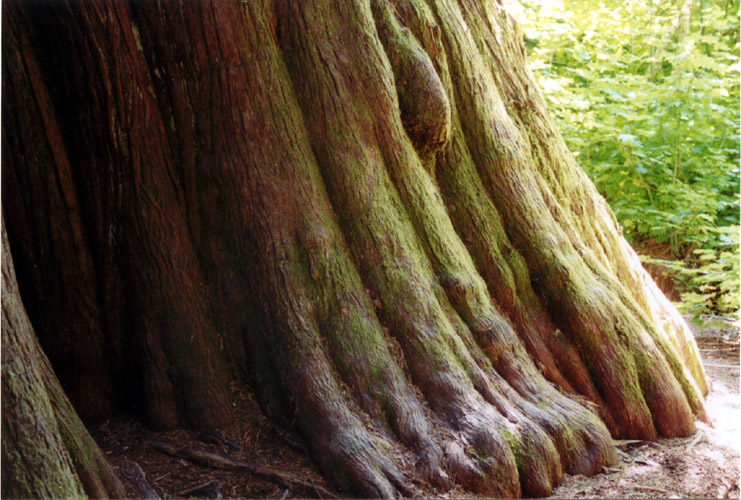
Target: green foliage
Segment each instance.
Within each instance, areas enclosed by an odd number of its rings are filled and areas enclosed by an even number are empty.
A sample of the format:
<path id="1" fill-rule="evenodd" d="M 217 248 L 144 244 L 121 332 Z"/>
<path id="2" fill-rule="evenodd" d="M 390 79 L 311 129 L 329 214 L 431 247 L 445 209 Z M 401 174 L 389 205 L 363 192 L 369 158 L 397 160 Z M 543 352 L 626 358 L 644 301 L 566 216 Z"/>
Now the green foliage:
<path id="1" fill-rule="evenodd" d="M 670 268 L 683 289 L 683 308 L 694 313 L 734 314 L 739 308 L 739 56 L 738 0 L 695 0 L 687 31 L 681 30 L 681 3 L 666 0 L 586 1 L 570 6 L 568 0 L 522 0 L 522 18 L 531 67 L 536 75 L 568 145 L 612 207 L 631 242 L 638 247 L 647 242 L 660 243 L 670 250 L 673 258 Z"/>
<path id="2" fill-rule="evenodd" d="M 687 266 L 684 260 L 669 261 L 642 256 L 644 262 L 660 263 L 671 271 L 686 291 L 682 293 L 682 301 L 679 305 L 681 311 L 693 314 L 696 318 L 711 311 L 726 316 L 734 315 L 739 309 L 739 297 L 741 297 L 741 288 L 739 284 L 740 262 L 738 253 L 739 243 L 739 228 L 735 226 L 718 229 L 729 240 L 721 250 L 710 248 L 700 248 L 693 251 L 693 266 Z"/>

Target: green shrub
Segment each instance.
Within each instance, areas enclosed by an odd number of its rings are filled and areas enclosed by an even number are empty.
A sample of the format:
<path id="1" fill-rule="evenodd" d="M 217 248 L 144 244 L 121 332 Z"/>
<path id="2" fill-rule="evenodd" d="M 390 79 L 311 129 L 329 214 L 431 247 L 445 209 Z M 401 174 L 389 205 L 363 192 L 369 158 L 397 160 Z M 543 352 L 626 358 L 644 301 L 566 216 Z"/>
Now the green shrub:
<path id="1" fill-rule="evenodd" d="M 666 0 L 592 1 L 573 2 L 553 0 L 523 0 L 521 15 L 531 67 L 538 79 L 570 149 L 610 204 L 630 241 L 638 247 L 648 242 L 665 244 L 672 252 L 671 268 L 682 293 L 682 308 L 696 314 L 709 313 L 732 315 L 739 311 L 739 30 L 738 1 L 695 0 L 687 33 L 680 31 L 680 6 Z"/>

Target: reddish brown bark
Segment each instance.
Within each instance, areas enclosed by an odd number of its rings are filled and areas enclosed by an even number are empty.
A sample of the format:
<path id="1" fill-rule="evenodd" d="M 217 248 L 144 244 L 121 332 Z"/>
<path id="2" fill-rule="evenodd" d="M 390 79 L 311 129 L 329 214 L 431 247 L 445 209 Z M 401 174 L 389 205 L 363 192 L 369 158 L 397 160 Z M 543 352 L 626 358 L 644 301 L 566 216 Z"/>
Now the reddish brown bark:
<path id="1" fill-rule="evenodd" d="M 149 70 L 136 46 L 127 4 L 89 4 L 24 5 L 8 3 L 4 79 L 15 86 L 3 102 L 8 119 L 2 133 L 9 164 L 20 158 L 12 152 L 34 151 L 7 169 L 3 199 L 14 219 L 9 224 L 22 269 L 33 270 L 34 293 L 29 296 L 33 318 L 38 318 L 41 340 L 75 404 L 88 420 L 110 416 L 115 405 L 124 406 L 143 398 L 149 420 L 156 427 L 225 423 L 230 418 L 226 382 L 228 370 L 218 349 L 217 334 L 201 297 L 204 286 L 188 226 L 174 163 L 165 132 L 165 124 L 152 94 Z M 58 65 L 74 65 L 75 71 L 57 75 Z M 132 378 L 140 381 L 140 393 L 130 391 Z M 126 365 L 132 355 L 139 360 L 138 366 Z M 87 365 L 96 378 L 78 367 Z M 49 313 L 33 314 L 37 309 L 50 309 Z M 21 223 L 16 216 L 32 218 Z M 118 393 L 129 397 L 116 401 Z"/>

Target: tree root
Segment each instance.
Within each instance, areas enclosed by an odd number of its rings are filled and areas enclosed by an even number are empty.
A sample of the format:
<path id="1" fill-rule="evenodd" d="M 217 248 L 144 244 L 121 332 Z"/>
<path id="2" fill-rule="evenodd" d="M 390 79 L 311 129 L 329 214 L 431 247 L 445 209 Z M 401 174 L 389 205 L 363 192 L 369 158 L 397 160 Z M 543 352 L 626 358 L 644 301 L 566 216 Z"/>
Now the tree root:
<path id="1" fill-rule="evenodd" d="M 219 433 L 213 430 L 214 429 L 205 428 L 195 437 L 200 441 L 206 443 L 216 444 L 220 446 L 224 445 L 234 450 L 238 451 L 242 451 L 241 447 L 235 443 L 229 440 Z"/>
<path id="2" fill-rule="evenodd" d="M 132 478 L 139 488 L 139 490 L 144 494 L 142 498 L 147 499 L 158 500 L 161 498 L 152 487 L 148 481 L 145 473 L 139 464 L 134 461 L 126 461 L 127 466 L 132 474 Z"/>
<path id="3" fill-rule="evenodd" d="M 286 488 L 297 490 L 309 495 L 317 495 L 321 498 L 339 498 L 338 494 L 312 482 L 272 468 L 254 466 L 219 454 L 195 450 L 183 447 L 176 447 L 170 444 L 162 442 L 150 442 L 149 447 L 156 451 L 171 456 L 184 459 L 201 466 L 215 469 L 236 470 L 244 470 L 256 476 L 274 483 Z"/>

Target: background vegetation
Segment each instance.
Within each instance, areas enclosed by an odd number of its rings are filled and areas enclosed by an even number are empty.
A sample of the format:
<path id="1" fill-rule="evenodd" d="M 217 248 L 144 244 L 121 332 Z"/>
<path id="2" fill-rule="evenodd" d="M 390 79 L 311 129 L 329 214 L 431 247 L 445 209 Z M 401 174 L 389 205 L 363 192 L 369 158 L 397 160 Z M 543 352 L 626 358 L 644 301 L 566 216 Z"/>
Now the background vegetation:
<path id="1" fill-rule="evenodd" d="M 531 68 L 538 78 L 567 143 L 614 210 L 629 240 L 644 254 L 643 258 L 671 275 L 681 294 L 680 309 L 698 316 L 705 313 L 738 316 L 739 304 L 739 0 L 611 0 L 595 1 L 523 0 L 520 7 Z"/>

